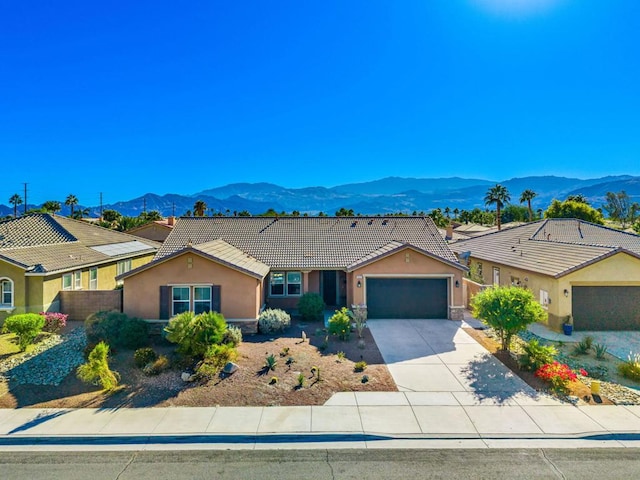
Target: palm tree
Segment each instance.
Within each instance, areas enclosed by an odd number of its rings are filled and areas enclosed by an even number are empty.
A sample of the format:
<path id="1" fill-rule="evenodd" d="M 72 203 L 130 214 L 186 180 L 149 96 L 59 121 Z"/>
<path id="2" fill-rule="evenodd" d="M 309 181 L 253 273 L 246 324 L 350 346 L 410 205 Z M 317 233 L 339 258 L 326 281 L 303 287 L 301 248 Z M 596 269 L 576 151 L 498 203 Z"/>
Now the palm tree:
<path id="1" fill-rule="evenodd" d="M 74 208 L 78 203 L 78 199 L 75 195 L 71 194 L 69 194 L 66 199 L 65 201 L 65 205 L 70 207 L 71 211 L 70 212 L 70 217 L 74 218 Z"/>
<path id="2" fill-rule="evenodd" d="M 46 201 L 42 206 L 42 208 L 46 211 L 54 214 L 55 216 L 55 213 L 61 210 L 61 203 L 58 201 Z"/>
<path id="3" fill-rule="evenodd" d="M 199 200 L 195 202 L 193 209 L 193 215 L 195 216 L 202 217 L 204 216 L 207 209 L 207 206 L 205 202 L 201 200 Z"/>
<path id="4" fill-rule="evenodd" d="M 495 203 L 496 207 L 496 213 L 498 230 L 502 229 L 501 228 L 501 209 L 505 204 L 510 202 L 510 196 L 508 190 L 503 186 L 499 184 L 494 185 L 496 186 L 490 188 L 487 192 L 484 199 L 485 205 L 490 206 Z"/>
<path id="5" fill-rule="evenodd" d="M 9 203 L 13 205 L 14 209 L 14 218 L 18 217 L 17 216 L 17 207 L 23 203 L 23 201 L 20 195 L 16 193 L 16 194 L 12 195 L 9 200 Z"/>
<path id="6" fill-rule="evenodd" d="M 458 218 L 458 214 L 459 216 L 460 210 L 458 208 L 454 208 L 453 212 L 454 216 L 454 220 L 457 220 Z"/>
<path id="7" fill-rule="evenodd" d="M 451 218 L 450 217 L 451 210 L 450 207 L 446 206 L 444 210 L 444 213 L 447 219 Z"/>
<path id="8" fill-rule="evenodd" d="M 521 204 L 527 201 L 527 205 L 529 217 L 529 222 L 533 221 L 533 213 L 531 205 L 531 201 L 538 195 L 534 191 L 527 189 L 522 192 L 519 200 Z"/>

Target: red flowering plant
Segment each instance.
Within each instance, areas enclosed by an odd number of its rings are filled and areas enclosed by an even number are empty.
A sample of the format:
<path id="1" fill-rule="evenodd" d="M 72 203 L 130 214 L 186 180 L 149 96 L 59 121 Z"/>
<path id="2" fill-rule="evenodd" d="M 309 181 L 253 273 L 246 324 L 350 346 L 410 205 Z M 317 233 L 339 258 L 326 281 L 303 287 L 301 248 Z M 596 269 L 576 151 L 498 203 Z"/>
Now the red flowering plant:
<path id="1" fill-rule="evenodd" d="M 535 373 L 536 376 L 551 383 L 552 389 L 558 393 L 566 394 L 569 390 L 569 383 L 577 380 L 577 373 L 571 369 L 568 365 L 555 361 L 552 363 L 548 363 L 541 366 Z M 579 369 L 579 373 L 583 376 L 588 376 L 587 372 L 583 369 Z"/>
<path id="2" fill-rule="evenodd" d="M 40 315 L 44 316 L 45 320 L 45 325 L 42 329 L 47 332 L 56 333 L 60 331 L 66 324 L 68 318 L 68 314 L 59 313 L 55 312 L 41 312 Z"/>

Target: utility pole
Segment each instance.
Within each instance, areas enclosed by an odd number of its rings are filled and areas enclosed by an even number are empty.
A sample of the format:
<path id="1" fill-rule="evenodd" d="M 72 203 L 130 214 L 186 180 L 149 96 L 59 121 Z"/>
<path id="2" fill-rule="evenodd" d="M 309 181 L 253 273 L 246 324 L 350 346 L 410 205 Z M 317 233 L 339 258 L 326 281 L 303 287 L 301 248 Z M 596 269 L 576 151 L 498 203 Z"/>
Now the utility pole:
<path id="1" fill-rule="evenodd" d="M 143 213 L 146 213 L 146 197 L 143 197 Z"/>
<path id="2" fill-rule="evenodd" d="M 27 184 L 25 181 L 24 186 L 24 213 L 26 216 L 27 210 Z"/>
<path id="3" fill-rule="evenodd" d="M 100 221 L 104 220 L 103 219 L 103 194 L 104 193 L 100 192 Z"/>
<path id="4" fill-rule="evenodd" d="M 172 205 L 172 216 L 175 217 L 175 202 L 173 202 Z"/>

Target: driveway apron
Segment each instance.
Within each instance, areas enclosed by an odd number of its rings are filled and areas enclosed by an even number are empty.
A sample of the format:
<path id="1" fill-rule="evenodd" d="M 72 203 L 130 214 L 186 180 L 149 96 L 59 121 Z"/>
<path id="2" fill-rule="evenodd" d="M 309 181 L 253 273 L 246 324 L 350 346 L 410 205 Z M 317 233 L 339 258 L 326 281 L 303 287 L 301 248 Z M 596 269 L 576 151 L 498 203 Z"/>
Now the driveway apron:
<path id="1" fill-rule="evenodd" d="M 380 351 L 400 391 L 409 392 L 450 392 L 460 401 L 468 401 L 470 396 L 478 403 L 502 404 L 517 398 L 528 397 L 537 398 L 537 392 L 529 386 L 495 358 L 462 329 L 463 322 L 447 320 L 376 320 L 367 322 Z"/>

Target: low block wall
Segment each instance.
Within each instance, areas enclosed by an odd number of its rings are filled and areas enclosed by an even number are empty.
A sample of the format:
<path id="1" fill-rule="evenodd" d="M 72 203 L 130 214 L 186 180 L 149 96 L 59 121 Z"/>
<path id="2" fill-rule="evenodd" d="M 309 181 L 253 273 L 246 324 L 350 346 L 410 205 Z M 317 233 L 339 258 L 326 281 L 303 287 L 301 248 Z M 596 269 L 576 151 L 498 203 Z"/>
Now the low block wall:
<path id="1" fill-rule="evenodd" d="M 69 320 L 74 320 L 83 321 L 91 314 L 101 311 L 114 311 L 122 312 L 123 299 L 122 290 L 78 290 L 72 291 L 60 291 L 60 311 L 69 315 Z"/>
<path id="2" fill-rule="evenodd" d="M 467 309 L 471 309 L 471 301 L 474 296 L 481 291 L 488 287 L 487 285 L 483 285 L 475 282 L 467 278 L 463 278 L 463 287 L 464 303 Z"/>

